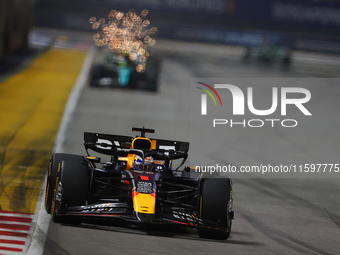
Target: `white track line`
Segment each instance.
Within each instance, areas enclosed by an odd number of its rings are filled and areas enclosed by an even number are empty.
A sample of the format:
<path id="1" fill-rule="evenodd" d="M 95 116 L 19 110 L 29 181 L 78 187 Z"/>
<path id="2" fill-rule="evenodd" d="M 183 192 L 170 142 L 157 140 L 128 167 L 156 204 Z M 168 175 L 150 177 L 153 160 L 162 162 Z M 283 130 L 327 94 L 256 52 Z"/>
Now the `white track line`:
<path id="1" fill-rule="evenodd" d="M 0 228 L 0 231 L 3 231 L 17 233 L 24 233 L 28 234 L 28 231 L 26 230 L 9 229 L 10 228 Z M 5 235 L 0 234 L 1 237 Z"/>
<path id="2" fill-rule="evenodd" d="M 0 235 L 0 241 L 1 239 L 4 240 L 9 240 L 22 241 L 26 242 L 26 238 L 25 237 L 21 237 L 11 236 Z"/>
<path id="3" fill-rule="evenodd" d="M 33 218 L 33 215 L 26 214 L 12 213 L 13 212 L 6 213 L 8 212 L 4 213 L 0 212 L 0 216 L 12 217 L 16 217 L 29 218 Z"/>
<path id="4" fill-rule="evenodd" d="M 2 247 L 5 247 L 19 249 L 23 249 L 24 247 L 24 245 L 18 244 L 3 243 L 0 243 L 1 248 Z"/>
<path id="5" fill-rule="evenodd" d="M 92 47 L 87 55 L 80 74 L 75 85 L 72 90 L 67 102 L 62 119 L 57 136 L 53 150 L 53 153 L 63 152 L 63 148 L 68 127 L 73 117 L 74 112 L 80 97 L 80 95 L 86 83 L 91 66 L 95 53 L 95 48 Z M 24 250 L 23 254 L 34 255 L 39 255 L 43 254 L 45 241 L 49 226 L 50 220 L 50 215 L 45 211 L 44 204 L 44 197 L 46 181 L 46 177 L 42 186 L 37 205 L 33 218 L 32 225 L 30 229 L 26 244 Z"/>
<path id="6" fill-rule="evenodd" d="M 30 226 L 31 222 L 25 222 L 11 221 L 0 221 L 0 224 L 4 224 L 19 225 L 23 225 Z"/>

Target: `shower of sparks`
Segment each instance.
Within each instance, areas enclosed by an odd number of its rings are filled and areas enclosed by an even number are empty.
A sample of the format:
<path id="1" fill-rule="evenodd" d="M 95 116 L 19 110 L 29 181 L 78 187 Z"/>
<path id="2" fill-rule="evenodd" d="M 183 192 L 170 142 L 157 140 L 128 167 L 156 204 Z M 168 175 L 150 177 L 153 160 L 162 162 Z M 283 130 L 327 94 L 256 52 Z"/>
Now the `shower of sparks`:
<path id="1" fill-rule="evenodd" d="M 150 20 L 144 19 L 149 11 L 145 9 L 138 16 L 133 10 L 126 13 L 119 11 L 113 10 L 109 13 L 107 22 L 102 18 L 97 21 L 96 17 L 91 17 L 89 21 L 93 29 L 98 31 L 93 37 L 96 45 L 101 46 L 108 45 L 109 49 L 119 54 L 128 54 L 131 61 L 137 61 L 138 63 L 136 70 L 139 72 L 144 72 L 146 59 L 150 56 L 147 50 L 147 46 L 153 46 L 155 43 L 155 39 L 151 38 L 151 34 L 158 32 L 156 27 L 147 28 L 150 24 Z"/>

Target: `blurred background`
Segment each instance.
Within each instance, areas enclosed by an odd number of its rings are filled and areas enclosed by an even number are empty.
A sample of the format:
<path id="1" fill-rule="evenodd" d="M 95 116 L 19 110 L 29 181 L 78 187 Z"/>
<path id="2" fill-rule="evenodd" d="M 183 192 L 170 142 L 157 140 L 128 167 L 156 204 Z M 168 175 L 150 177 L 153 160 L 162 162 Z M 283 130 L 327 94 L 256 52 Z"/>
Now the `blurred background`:
<path id="1" fill-rule="evenodd" d="M 87 0 L 0 0 L 0 210 L 34 214 L 44 179 L 49 159 L 54 147 L 68 97 L 74 87 L 78 87 L 78 97 L 72 97 L 74 107 L 68 118 L 58 152 L 84 155 L 83 131 L 126 135 L 133 135 L 131 127 L 155 128 L 154 138 L 190 141 L 188 165 L 240 165 L 320 163 L 339 163 L 340 139 L 339 97 L 340 55 L 340 1 L 332 0 Z M 235 178 L 234 183 L 234 203 L 235 217 L 231 237 L 226 241 L 200 240 L 194 230 L 169 231 L 164 229 L 146 231 L 136 228 L 130 229 L 118 226 L 83 224 L 77 227 L 51 223 L 48 231 L 41 230 L 46 238 L 38 244 L 45 249 L 44 254 L 108 254 L 115 250 L 117 254 L 136 254 L 130 246 L 138 247 L 138 254 L 222 254 L 228 251 L 234 254 L 339 254 L 340 206 L 339 202 L 340 187 L 338 179 L 326 174 L 312 181 L 302 174 L 301 178 Z M 151 36 L 157 40 L 153 50 L 161 54 L 154 81 L 158 84 L 155 91 L 113 89 L 93 87 L 88 78 L 93 72 L 93 67 L 111 54 L 107 47 L 96 47 L 93 38 L 96 32 L 89 21 L 91 17 L 107 19 L 112 9 L 126 12 L 134 9 L 138 15 L 145 9 L 150 11 L 146 17 L 158 31 Z M 269 109 L 270 105 L 269 97 L 272 86 L 304 87 L 311 91 L 312 98 L 306 107 L 314 114 L 310 119 L 290 110 L 288 118 L 297 118 L 300 125 L 294 129 L 265 127 L 257 129 L 220 127 L 213 129 L 211 122 L 201 115 L 199 106 L 201 93 L 196 87 L 203 78 L 212 85 L 217 82 L 229 82 L 231 78 L 248 78 L 243 87 L 254 86 L 257 108 Z M 222 110 L 209 101 L 209 112 L 221 110 L 224 118 L 231 118 Z M 232 100 L 222 92 L 227 104 Z M 272 78 L 263 83 L 261 78 Z M 245 117 L 255 117 L 248 112 Z M 240 80 L 231 80 L 239 85 Z"/>
<path id="2" fill-rule="evenodd" d="M 88 18 L 92 16 L 103 18 L 107 18 L 108 10 L 115 9 L 127 12 L 133 7 L 137 13 L 147 8 L 150 12 L 148 17 L 158 29 L 157 37 L 161 38 L 185 40 L 192 40 L 244 46 L 261 46 L 266 39 L 270 45 L 284 46 L 294 50 L 340 53 L 339 39 L 340 17 L 340 2 L 335 0 L 281 0 L 276 1 L 266 0 L 253 1 L 249 0 L 198 0 L 194 1 L 186 0 L 143 0 L 139 1 L 129 0 L 120 1 L 110 0 L 63 0 L 59 1 L 51 0 L 38 0 L 35 9 L 36 25 L 46 27 L 89 30 Z"/>
<path id="3" fill-rule="evenodd" d="M 159 29 L 156 37 L 161 38 L 181 40 L 191 40 L 243 46 L 260 46 L 265 43 L 270 45 L 287 47 L 292 50 L 310 51 L 340 54 L 339 36 L 340 20 L 340 2 L 335 0 L 280 0 L 276 1 L 266 0 L 253 1 L 249 0 L 198 0 L 194 1 L 186 0 L 90 0 L 21 0 L 14 1 L 2 0 L 0 11 L 0 52 L 10 52 L 26 45 L 28 34 L 32 26 L 50 28 L 57 28 L 87 31 L 91 30 L 88 20 L 93 16 L 100 18 L 106 18 L 110 10 L 114 9 L 126 12 L 134 8 L 137 14 L 144 9 L 149 9 L 148 19 Z"/>

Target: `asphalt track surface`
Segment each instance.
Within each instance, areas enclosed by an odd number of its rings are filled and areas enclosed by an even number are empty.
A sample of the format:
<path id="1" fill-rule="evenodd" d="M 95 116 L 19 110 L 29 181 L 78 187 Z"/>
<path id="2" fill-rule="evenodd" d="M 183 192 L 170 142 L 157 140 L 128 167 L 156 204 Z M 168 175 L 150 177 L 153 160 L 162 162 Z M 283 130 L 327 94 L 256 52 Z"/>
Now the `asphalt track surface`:
<path id="1" fill-rule="evenodd" d="M 66 136 L 65 152 L 83 155 L 83 132 L 88 131 L 128 135 L 132 135 L 131 126 L 154 128 L 157 132 L 151 136 L 167 139 L 187 140 L 191 142 L 189 163 L 194 165 L 198 161 L 204 161 L 206 165 L 220 163 L 238 165 L 245 164 L 275 163 L 277 158 L 280 163 L 287 164 L 298 162 L 340 163 L 338 156 L 340 148 L 339 138 L 340 122 L 338 111 L 340 104 L 339 62 L 330 60 L 320 63 L 321 56 L 299 54 L 292 70 L 285 71 L 278 67 L 268 67 L 255 64 L 245 65 L 240 59 L 242 53 L 241 49 L 218 46 L 161 41 L 156 46 L 164 55 L 158 93 L 103 89 L 93 89 L 85 86 Z M 87 221 L 79 226 L 64 225 L 51 222 L 45 244 L 44 254 L 193 254 L 339 254 L 340 218 L 340 189 L 339 178 L 289 178 L 234 178 L 234 205 L 235 217 L 230 238 L 225 241 L 216 241 L 199 238 L 195 230 L 167 226 L 147 228 L 133 225 L 127 226 L 119 222 Z M 304 87 L 309 87 L 316 98 L 307 105 L 322 121 L 315 121 L 312 125 L 302 117 L 301 125 L 295 131 L 278 128 L 260 128 L 255 131 L 240 128 L 232 129 L 224 127 L 214 131 L 206 130 L 205 125 L 199 126 L 200 120 L 191 118 L 194 110 L 190 105 L 190 79 L 196 78 L 198 80 L 210 77 L 218 79 L 233 78 L 292 78 L 289 85 L 293 87 L 301 87 L 301 78 L 311 78 Z"/>

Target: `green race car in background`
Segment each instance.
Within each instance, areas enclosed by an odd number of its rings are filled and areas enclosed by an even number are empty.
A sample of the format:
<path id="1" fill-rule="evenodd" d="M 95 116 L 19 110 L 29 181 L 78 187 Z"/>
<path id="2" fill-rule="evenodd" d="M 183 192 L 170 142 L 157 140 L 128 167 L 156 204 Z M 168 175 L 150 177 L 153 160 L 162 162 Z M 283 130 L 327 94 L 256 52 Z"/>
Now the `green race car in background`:
<path id="1" fill-rule="evenodd" d="M 290 49 L 286 47 L 274 46 L 263 46 L 261 47 L 247 47 L 244 54 L 243 58 L 245 62 L 255 61 L 266 64 L 271 65 L 279 65 L 288 68 L 291 64 L 291 53 Z"/>
<path id="2" fill-rule="evenodd" d="M 93 65 L 91 70 L 89 79 L 91 87 L 105 87 L 118 88 L 135 89 L 151 91 L 157 91 L 158 87 L 158 78 L 160 70 L 160 65 L 161 61 L 158 54 L 151 55 L 147 60 L 142 70 L 138 70 L 139 67 L 136 61 L 131 61 L 127 55 L 125 56 L 113 53 L 109 53 L 105 58 L 104 61 L 98 64 Z"/>

